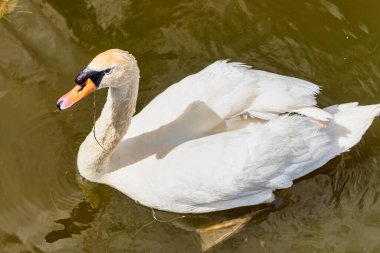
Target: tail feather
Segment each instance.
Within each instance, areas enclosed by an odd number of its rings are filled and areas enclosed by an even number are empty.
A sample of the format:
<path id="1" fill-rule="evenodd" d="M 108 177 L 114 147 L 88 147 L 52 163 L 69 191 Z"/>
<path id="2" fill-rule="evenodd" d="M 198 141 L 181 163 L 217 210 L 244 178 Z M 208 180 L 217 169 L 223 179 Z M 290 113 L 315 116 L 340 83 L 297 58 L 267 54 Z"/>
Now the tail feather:
<path id="1" fill-rule="evenodd" d="M 326 131 L 331 137 L 335 142 L 336 146 L 336 151 L 340 153 L 349 150 L 353 146 L 359 142 L 366 131 L 372 123 L 374 118 L 380 114 L 380 104 L 371 105 L 363 106 L 359 106 L 358 103 L 346 103 L 348 104 L 336 105 L 324 109 L 333 115 L 333 118 L 328 126 L 327 125 Z"/>

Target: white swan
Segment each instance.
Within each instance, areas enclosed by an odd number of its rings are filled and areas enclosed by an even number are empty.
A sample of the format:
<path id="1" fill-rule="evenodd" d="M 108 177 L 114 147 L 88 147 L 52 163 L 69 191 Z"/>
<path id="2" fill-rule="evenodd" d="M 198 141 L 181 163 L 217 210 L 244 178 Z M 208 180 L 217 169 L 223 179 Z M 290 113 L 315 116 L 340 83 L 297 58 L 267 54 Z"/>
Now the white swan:
<path id="1" fill-rule="evenodd" d="M 135 111 L 139 80 L 139 69 L 133 56 L 124 50 L 112 49 L 97 55 L 75 80 L 78 86 L 58 100 L 58 108 L 62 110 L 70 107 L 95 89 L 109 87 L 107 101 L 95 126 L 96 134 L 101 146 L 95 140 L 93 133 L 89 134 L 81 146 L 78 155 L 78 166 L 80 174 L 88 180 L 106 184 L 113 187 L 142 204 L 153 208 L 180 213 L 197 213 L 210 212 L 273 201 L 273 190 L 290 187 L 293 181 L 320 167 L 334 157 L 347 150 L 357 143 L 380 111 L 380 105 L 359 106 L 355 103 L 331 106 L 322 110 L 316 107 L 315 95 L 320 91 L 317 85 L 298 79 L 252 69 L 244 64 L 217 61 L 196 74 L 187 77 L 167 89 L 153 100 L 138 114 L 132 118 Z"/>

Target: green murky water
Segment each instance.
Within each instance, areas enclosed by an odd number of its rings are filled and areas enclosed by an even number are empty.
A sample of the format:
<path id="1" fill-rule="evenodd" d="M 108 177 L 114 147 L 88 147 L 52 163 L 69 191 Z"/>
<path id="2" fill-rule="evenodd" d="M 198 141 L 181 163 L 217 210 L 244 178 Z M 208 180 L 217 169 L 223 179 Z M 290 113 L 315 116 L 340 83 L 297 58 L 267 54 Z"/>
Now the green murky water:
<path id="1" fill-rule="evenodd" d="M 257 68 L 307 79 L 323 86 L 323 94 L 318 98 L 322 106 L 349 101 L 375 103 L 380 101 L 380 59 L 379 55 L 380 27 L 380 2 L 375 0 L 359 1 L 335 0 L 280 0 L 192 1 L 180 3 L 176 1 L 102 0 L 20 0 L 14 12 L 0 19 L 0 251 L 6 252 L 200 252 L 199 238 L 196 233 L 173 222 L 156 223 L 142 227 L 153 219 L 150 210 L 140 206 L 118 192 L 107 187 L 81 183 L 76 171 L 76 156 L 78 148 L 92 126 L 92 101 L 88 98 L 74 109 L 54 114 L 56 100 L 72 87 L 74 77 L 91 58 L 101 51 L 111 48 L 127 49 L 138 58 L 142 76 L 138 103 L 139 110 L 154 97 L 172 83 L 218 59 L 229 59 L 245 62 Z M 292 188 L 277 193 L 285 200 L 280 209 L 258 217 L 233 238 L 214 248 L 209 252 L 380 252 L 380 131 L 380 123 L 377 119 L 360 143 L 348 153 L 332 161 L 311 175 L 298 181 Z M 236 210 L 216 215 L 219 219 L 242 211 Z M 105 101 L 105 92 L 99 92 L 98 106 Z M 216 217 L 204 215 L 195 219 L 206 221 Z M 161 213 L 162 217 L 176 217 Z"/>

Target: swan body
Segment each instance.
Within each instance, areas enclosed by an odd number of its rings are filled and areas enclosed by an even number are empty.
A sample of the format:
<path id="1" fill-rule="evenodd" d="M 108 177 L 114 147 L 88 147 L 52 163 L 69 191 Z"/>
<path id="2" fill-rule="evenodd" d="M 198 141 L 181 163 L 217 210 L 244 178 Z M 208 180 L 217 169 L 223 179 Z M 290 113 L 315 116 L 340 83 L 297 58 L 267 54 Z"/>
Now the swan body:
<path id="1" fill-rule="evenodd" d="M 77 82 L 81 88 L 73 88 L 81 98 L 72 100 L 73 96 L 68 93 L 58 101 L 59 109 L 66 109 L 86 95 L 90 89 L 109 87 L 107 101 L 95 127 L 100 146 L 91 132 L 81 145 L 78 156 L 78 166 L 80 174 L 89 180 L 109 185 L 142 204 L 157 209 L 180 213 L 204 213 L 269 202 L 274 199 L 273 190 L 291 187 L 293 181 L 320 167 L 336 156 L 348 150 L 358 142 L 380 111 L 380 105 L 359 106 L 356 102 L 321 109 L 316 106 L 315 96 L 320 92 L 318 86 L 303 80 L 252 69 L 244 64 L 219 61 L 171 86 L 155 98 L 139 113 L 133 117 L 137 96 L 139 73 L 136 60 L 128 52 L 114 49 L 101 53 L 77 76 Z M 99 81 L 99 73 L 103 73 Z"/>

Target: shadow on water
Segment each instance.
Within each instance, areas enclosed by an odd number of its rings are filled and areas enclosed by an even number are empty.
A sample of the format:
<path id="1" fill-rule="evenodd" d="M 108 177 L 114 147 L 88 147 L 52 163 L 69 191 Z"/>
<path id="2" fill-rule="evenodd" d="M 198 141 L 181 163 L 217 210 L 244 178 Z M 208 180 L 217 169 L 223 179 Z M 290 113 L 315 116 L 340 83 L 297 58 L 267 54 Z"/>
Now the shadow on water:
<path id="1" fill-rule="evenodd" d="M 69 217 L 56 220 L 55 223 L 59 224 L 64 226 L 64 228 L 52 231 L 48 233 L 45 237 L 46 242 L 53 243 L 61 239 L 69 238 L 74 235 L 78 235 L 91 227 L 91 223 L 95 221 L 95 219 L 100 217 L 105 209 L 110 200 L 110 188 L 106 186 L 90 182 L 81 177 L 78 175 L 76 176 L 78 184 L 82 191 L 85 199 L 77 204 L 72 210 Z"/>
<path id="2" fill-rule="evenodd" d="M 258 224 L 263 221 L 269 214 L 280 210 L 286 206 L 288 195 L 284 190 L 277 195 L 274 203 L 261 205 L 250 207 L 243 207 L 230 210 L 204 214 L 191 214 L 181 215 L 152 209 L 142 206 L 140 207 L 152 213 L 152 221 L 141 225 L 133 234 L 132 238 L 139 238 L 144 229 L 148 229 L 154 222 L 159 223 L 167 223 L 182 230 L 196 234 L 202 251 L 206 251 L 219 245 L 241 232 L 247 224 L 252 222 Z M 54 229 L 45 236 L 46 243 L 55 243 L 60 240 L 73 237 L 75 235 L 79 235 L 83 232 L 91 228 L 91 224 L 97 219 L 101 219 L 103 213 L 109 203 L 111 190 L 109 187 L 90 182 L 82 178 L 78 174 L 77 179 L 78 183 L 83 192 L 85 199 L 76 205 L 72 210 L 69 217 L 56 220 L 55 223 L 64 227 L 61 229 Z"/>
<path id="3" fill-rule="evenodd" d="M 54 230 L 48 233 L 45 237 L 46 242 L 51 243 L 55 242 L 61 239 L 68 238 L 75 234 L 80 234 L 81 232 L 90 228 L 89 224 L 95 220 L 96 216 L 100 210 L 92 207 L 90 203 L 83 201 L 78 204 L 71 212 L 69 218 L 61 219 L 55 221 L 56 223 L 64 226 L 64 228 L 59 230 Z"/>

